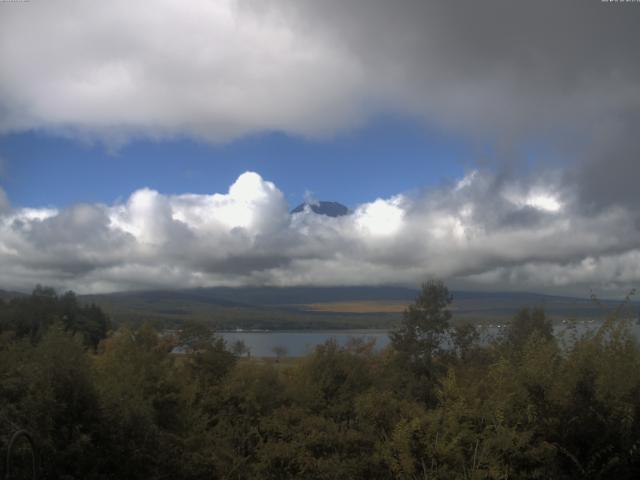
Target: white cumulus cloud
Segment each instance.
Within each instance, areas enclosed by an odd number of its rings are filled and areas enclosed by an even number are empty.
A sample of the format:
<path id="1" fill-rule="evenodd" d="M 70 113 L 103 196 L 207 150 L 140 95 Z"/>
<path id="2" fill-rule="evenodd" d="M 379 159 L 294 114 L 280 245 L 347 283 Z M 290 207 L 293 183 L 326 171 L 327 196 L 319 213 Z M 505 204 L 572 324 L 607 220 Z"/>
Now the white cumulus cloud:
<path id="1" fill-rule="evenodd" d="M 24 209 L 7 207 L 0 215 L 0 287 L 30 289 L 38 282 L 88 293 L 136 288 L 261 285 L 352 285 L 397 283 L 413 285 L 428 277 L 438 276 L 460 287 L 523 288 L 546 291 L 558 288 L 585 293 L 591 287 L 623 290 L 640 280 L 639 257 L 640 223 L 631 211 L 619 206 L 588 215 L 583 214 L 570 188 L 551 181 L 510 182 L 480 170 L 456 183 L 415 194 L 401 194 L 359 205 L 348 215 L 334 218 L 305 211 L 291 215 L 282 191 L 253 171 L 242 174 L 225 193 L 167 195 L 145 188 L 135 191 L 124 201 L 113 205 L 81 204 L 62 209 Z"/>
<path id="2" fill-rule="evenodd" d="M 360 116 L 359 106 L 350 100 L 362 85 L 363 73 L 359 65 L 336 45 L 321 41 L 290 24 L 277 12 L 258 11 L 233 0 L 195 0 L 188 3 L 162 0 L 151 3 L 120 0 L 98 3 L 62 0 L 53 2 L 34 1 L 24 5 L 4 7 L 0 13 L 0 58 L 4 66 L 0 73 L 0 133 L 43 128 L 60 134 L 96 137 L 115 144 L 139 135 L 158 137 L 186 135 L 216 141 L 237 137 L 249 132 L 275 129 L 306 135 L 321 135 L 355 123 Z"/>

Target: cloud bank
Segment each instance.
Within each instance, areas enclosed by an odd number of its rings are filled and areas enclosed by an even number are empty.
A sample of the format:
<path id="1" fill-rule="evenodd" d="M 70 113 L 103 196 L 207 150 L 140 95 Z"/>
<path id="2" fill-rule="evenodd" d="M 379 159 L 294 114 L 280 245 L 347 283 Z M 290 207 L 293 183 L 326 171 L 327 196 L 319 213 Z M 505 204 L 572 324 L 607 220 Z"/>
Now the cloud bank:
<path id="1" fill-rule="evenodd" d="M 200 286 L 287 285 L 354 285 L 399 284 L 414 285 L 429 277 L 441 277 L 459 287 L 520 289 L 586 292 L 592 287 L 617 293 L 640 280 L 640 217 L 619 206 L 586 216 L 576 205 L 577 194 L 550 176 L 543 180 L 509 181 L 474 170 L 456 183 L 413 195 L 402 194 L 358 205 L 350 215 L 333 218 L 306 211 L 291 215 L 281 190 L 255 172 L 245 172 L 230 187 L 227 193 L 168 195 L 144 188 L 134 192 L 125 202 L 112 205 L 79 204 L 63 210 L 6 208 L 0 215 L 0 286 L 28 289 L 38 282 L 89 293 L 144 288 L 182 288 Z"/>
<path id="2" fill-rule="evenodd" d="M 279 130 L 311 136 L 322 135 L 352 124 L 360 114 L 355 92 L 362 87 L 365 74 L 354 59 L 337 44 L 329 43 L 291 27 L 279 13 L 258 12 L 232 0 L 180 2 L 161 0 L 152 4 L 122 0 L 97 3 L 63 1 L 31 3 L 3 8 L 0 18 L 0 58 L 3 64 L 0 79 L 0 133 L 41 129 L 60 134 L 96 138 L 116 144 L 138 136 L 155 138 L 185 135 L 215 141 L 228 140 L 248 133 L 265 130 Z"/>
<path id="3" fill-rule="evenodd" d="M 282 0 L 194 0 L 187 3 L 161 0 L 152 3 L 115 0 L 100 3 L 61 0 L 2 6 L 0 21 L 0 129 L 2 133 L 35 129 L 121 141 L 140 135 L 154 137 L 187 135 L 219 142 L 265 129 L 319 137 L 360 124 L 373 112 L 393 110 L 413 114 L 435 124 L 477 135 L 498 135 L 503 139 L 535 135 L 572 145 L 587 133 L 599 132 L 602 141 L 632 119 L 640 106 L 640 63 L 637 58 L 639 12 L 638 6 L 579 0 L 516 2 L 504 0 L 442 2 L 365 0 L 336 1 Z"/>

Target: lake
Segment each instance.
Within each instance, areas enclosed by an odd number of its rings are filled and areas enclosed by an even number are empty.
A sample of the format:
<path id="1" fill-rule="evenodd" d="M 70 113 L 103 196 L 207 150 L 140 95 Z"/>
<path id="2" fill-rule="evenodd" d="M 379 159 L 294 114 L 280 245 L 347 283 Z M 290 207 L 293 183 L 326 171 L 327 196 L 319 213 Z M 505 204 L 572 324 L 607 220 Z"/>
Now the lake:
<path id="1" fill-rule="evenodd" d="M 262 332 L 246 331 L 238 332 L 234 331 L 218 333 L 231 345 L 238 340 L 243 341 L 250 350 L 252 356 L 264 357 L 275 356 L 273 349 L 277 347 L 284 347 L 287 351 L 287 356 L 301 356 L 311 352 L 315 346 L 323 343 L 333 338 L 341 345 L 346 345 L 349 340 L 355 338 L 376 339 L 376 348 L 384 348 L 389 342 L 388 330 L 314 330 L 310 331 L 272 331 Z"/>
<path id="2" fill-rule="evenodd" d="M 389 330 L 379 330 L 361 329 L 359 330 L 319 330 L 299 331 L 295 330 L 287 331 L 228 331 L 219 333 L 230 346 L 237 340 L 243 341 L 250 350 L 252 356 L 265 357 L 275 356 L 273 349 L 277 347 L 284 347 L 287 351 L 286 356 L 301 356 L 311 352 L 316 346 L 323 343 L 332 338 L 336 340 L 339 345 L 346 345 L 348 341 L 354 338 L 374 339 L 376 343 L 376 349 L 382 349 L 390 342 L 389 335 Z M 481 328 L 481 337 L 484 343 L 500 335 L 505 327 L 493 325 Z M 601 322 L 576 322 L 576 333 L 581 334 L 598 327 Z M 567 334 L 567 325 L 560 324 L 553 327 L 556 336 L 561 337 Z M 632 322 L 632 329 L 637 338 L 640 338 L 640 325 Z"/>

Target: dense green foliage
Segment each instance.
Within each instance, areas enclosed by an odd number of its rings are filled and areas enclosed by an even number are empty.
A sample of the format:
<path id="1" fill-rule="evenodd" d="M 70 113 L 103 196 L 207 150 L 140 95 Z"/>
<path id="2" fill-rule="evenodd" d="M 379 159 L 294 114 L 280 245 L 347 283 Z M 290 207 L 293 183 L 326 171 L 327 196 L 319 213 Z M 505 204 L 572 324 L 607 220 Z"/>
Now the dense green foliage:
<path id="1" fill-rule="evenodd" d="M 105 337 L 110 326 L 109 320 L 102 310 L 94 304 L 88 305 L 80 305 L 74 293 L 69 291 L 59 297 L 52 288 L 37 286 L 30 297 L 17 297 L 4 302 L 0 299 L 0 335 L 4 334 L 14 339 L 29 338 L 33 344 L 39 341 L 53 324 L 58 323 L 71 335 L 79 334 L 85 345 L 95 348 L 100 340 Z"/>
<path id="2" fill-rule="evenodd" d="M 28 428 L 36 438 L 47 478 L 86 479 L 294 479 L 423 479 L 636 478 L 640 469 L 640 349 L 626 324 L 612 316 L 590 334 L 570 336 L 565 343 L 553 337 L 550 323 L 540 309 L 519 312 L 504 337 L 482 346 L 473 326 L 449 327 L 450 294 L 444 285 L 433 282 L 425 284 L 414 305 L 407 310 L 387 349 L 377 352 L 371 342 L 355 341 L 343 348 L 330 340 L 304 358 L 272 360 L 245 358 L 241 347 L 231 348 L 200 324 L 186 325 L 179 339 L 160 335 L 147 325 L 137 329 L 122 327 L 108 334 L 104 316 L 73 304 L 71 293 L 60 297 L 42 288 L 31 297 L 0 304 L 0 449 L 13 429 Z M 170 353 L 177 343 L 186 347 L 185 356 Z"/>

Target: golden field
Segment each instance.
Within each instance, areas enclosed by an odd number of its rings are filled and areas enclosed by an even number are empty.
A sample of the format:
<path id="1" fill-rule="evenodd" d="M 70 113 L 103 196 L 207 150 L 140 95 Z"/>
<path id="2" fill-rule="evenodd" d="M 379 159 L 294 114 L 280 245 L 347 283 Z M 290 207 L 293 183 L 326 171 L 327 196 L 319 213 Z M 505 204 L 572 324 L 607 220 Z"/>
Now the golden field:
<path id="1" fill-rule="evenodd" d="M 310 311 L 340 313 L 399 313 L 403 311 L 410 302 L 399 300 L 378 301 L 374 300 L 364 300 L 360 301 L 345 301 L 337 302 L 315 303 L 303 305 L 302 307 Z"/>

